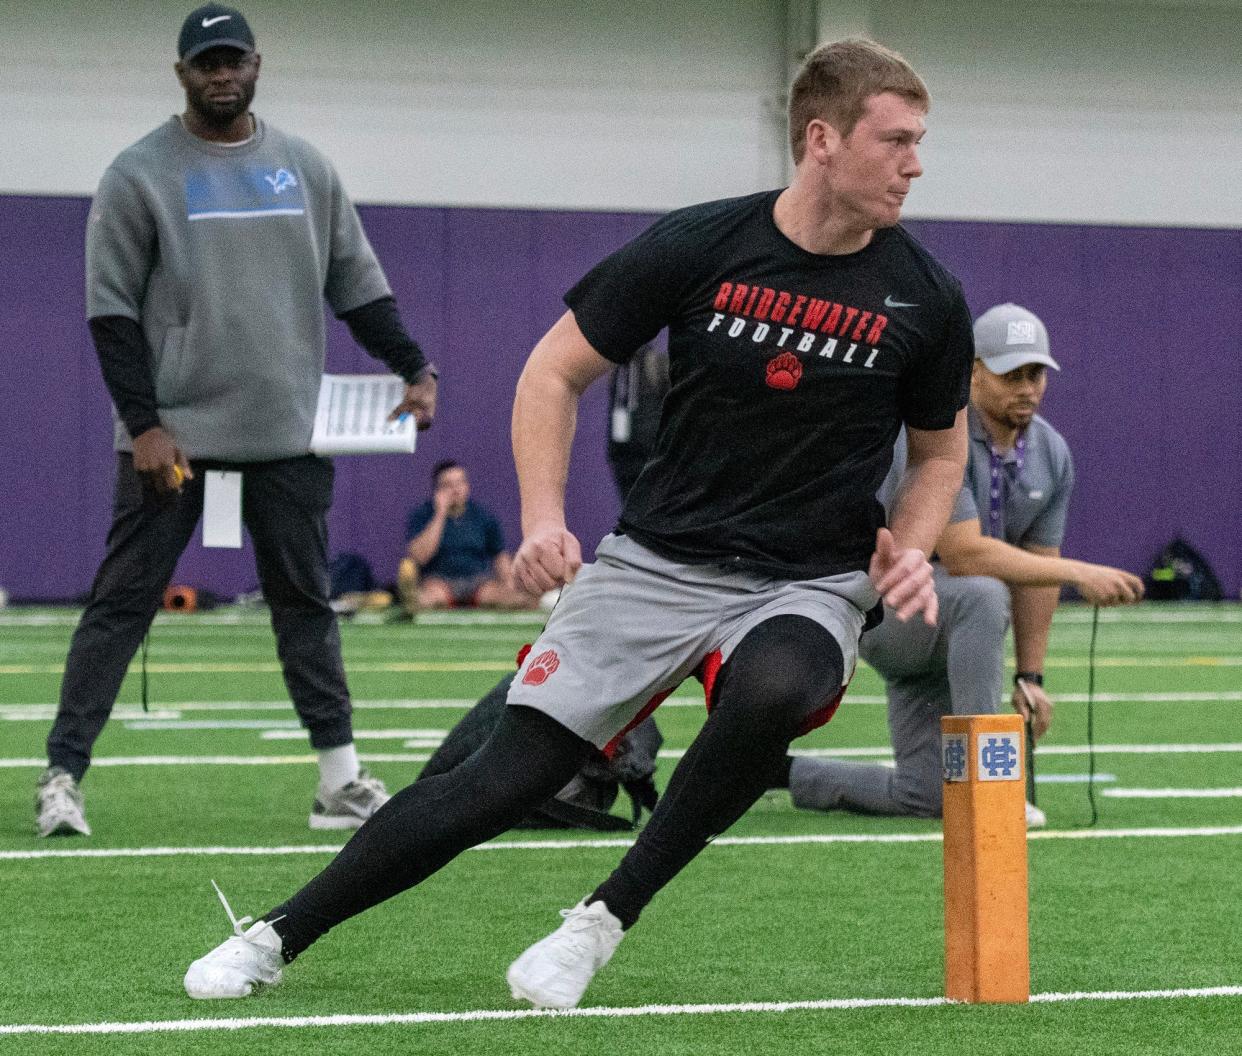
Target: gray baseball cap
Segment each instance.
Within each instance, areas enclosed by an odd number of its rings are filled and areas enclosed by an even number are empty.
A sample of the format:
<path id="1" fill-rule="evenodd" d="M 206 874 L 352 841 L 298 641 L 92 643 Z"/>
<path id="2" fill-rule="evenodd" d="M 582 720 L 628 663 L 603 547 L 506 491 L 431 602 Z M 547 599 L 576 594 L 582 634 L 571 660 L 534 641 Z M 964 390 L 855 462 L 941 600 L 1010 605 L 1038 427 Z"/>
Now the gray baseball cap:
<path id="1" fill-rule="evenodd" d="M 1005 303 L 991 308 L 977 319 L 973 329 L 976 355 L 992 373 L 1001 375 L 1031 363 L 1039 363 L 1058 371 L 1060 367 L 1050 355 L 1048 334 L 1045 326 L 1035 314 L 1013 303 Z"/>

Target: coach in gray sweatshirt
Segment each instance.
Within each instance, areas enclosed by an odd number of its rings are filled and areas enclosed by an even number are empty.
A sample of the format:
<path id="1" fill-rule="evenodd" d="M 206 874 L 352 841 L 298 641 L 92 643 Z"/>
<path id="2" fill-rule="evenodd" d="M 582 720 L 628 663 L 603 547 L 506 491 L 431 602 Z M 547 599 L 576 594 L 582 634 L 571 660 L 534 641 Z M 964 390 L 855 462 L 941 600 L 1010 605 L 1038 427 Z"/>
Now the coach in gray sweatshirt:
<path id="1" fill-rule="evenodd" d="M 187 107 L 117 157 L 102 178 L 88 221 L 86 259 L 88 320 L 114 410 L 118 465 L 114 514 L 104 558 L 68 654 L 57 717 L 48 741 L 49 765 L 36 787 L 39 835 L 89 833 L 79 786 L 123 678 L 203 509 L 203 470 L 220 469 L 240 472 L 243 518 L 254 543 L 258 575 L 270 609 L 286 686 L 320 760 L 320 782 L 310 815 L 312 828 L 355 828 L 388 799 L 383 785 L 358 767 L 336 618 L 328 603 L 326 513 L 332 500 L 332 463 L 308 452 L 325 351 L 324 298 L 357 341 L 407 381 L 404 398 L 393 414 L 410 413 L 424 429 L 435 415 L 437 376 L 404 328 L 385 277 L 333 167 L 312 146 L 261 121 L 250 111 L 261 62 L 250 26 L 238 10 L 211 3 L 189 14 L 181 28 L 176 69 Z"/>

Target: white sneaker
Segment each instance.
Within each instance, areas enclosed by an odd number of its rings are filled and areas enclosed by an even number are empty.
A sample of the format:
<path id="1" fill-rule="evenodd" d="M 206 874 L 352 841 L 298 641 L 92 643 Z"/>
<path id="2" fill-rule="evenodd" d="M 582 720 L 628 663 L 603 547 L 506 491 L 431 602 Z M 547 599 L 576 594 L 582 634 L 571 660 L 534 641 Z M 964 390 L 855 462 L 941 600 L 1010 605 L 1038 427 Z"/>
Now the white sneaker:
<path id="1" fill-rule="evenodd" d="M 1043 829 L 1047 824 L 1047 818 L 1045 813 L 1029 801 L 1025 802 L 1025 816 L 1027 829 Z"/>
<path id="2" fill-rule="evenodd" d="M 506 977 L 514 998 L 528 1001 L 537 1007 L 567 1009 L 577 1006 L 595 973 L 609 961 L 624 935 L 620 922 L 601 901 L 586 905 L 582 901 L 573 908 L 560 911 L 565 922 L 553 933 L 530 947 L 512 963 Z"/>
<path id="3" fill-rule="evenodd" d="M 84 799 L 79 785 L 69 772 L 60 767 L 48 767 L 38 780 L 35 799 L 37 832 L 40 837 L 77 834 L 89 836 L 92 831 L 84 816 Z"/>
<path id="4" fill-rule="evenodd" d="M 236 918 L 220 888 L 211 881 L 233 927 L 235 933 L 208 953 L 191 964 L 184 977 L 184 987 L 188 996 L 195 999 L 218 999 L 247 997 L 260 985 L 274 986 L 281 982 L 284 961 L 281 955 L 281 940 L 269 922 L 263 921 L 251 924 L 251 917 Z"/>
<path id="5" fill-rule="evenodd" d="M 363 768 L 357 778 L 331 794 L 316 796 L 309 819 L 309 828 L 322 830 L 357 829 L 391 798 L 381 780 L 372 776 Z"/>

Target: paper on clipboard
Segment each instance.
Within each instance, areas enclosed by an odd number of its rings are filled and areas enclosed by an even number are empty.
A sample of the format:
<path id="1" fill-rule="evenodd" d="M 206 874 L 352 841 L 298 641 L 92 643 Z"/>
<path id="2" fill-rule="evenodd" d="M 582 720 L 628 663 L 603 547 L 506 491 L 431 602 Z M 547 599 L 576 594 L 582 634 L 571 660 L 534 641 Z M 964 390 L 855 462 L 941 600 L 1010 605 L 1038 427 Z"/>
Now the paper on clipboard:
<path id="1" fill-rule="evenodd" d="M 415 452 L 417 432 L 413 415 L 404 415 L 401 420 L 389 421 L 388 416 L 404 397 L 405 383 L 396 375 L 336 375 L 324 374 L 321 382 L 310 450 L 319 455 L 335 455 Z"/>

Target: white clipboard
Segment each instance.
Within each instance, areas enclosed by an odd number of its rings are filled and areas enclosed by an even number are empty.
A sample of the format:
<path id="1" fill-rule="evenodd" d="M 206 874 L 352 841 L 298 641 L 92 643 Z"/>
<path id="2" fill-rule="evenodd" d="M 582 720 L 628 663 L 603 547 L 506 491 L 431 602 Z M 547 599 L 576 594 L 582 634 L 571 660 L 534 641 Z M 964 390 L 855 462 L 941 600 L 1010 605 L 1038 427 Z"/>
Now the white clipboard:
<path id="1" fill-rule="evenodd" d="M 408 414 L 395 421 L 389 421 L 388 416 L 404 397 L 405 381 L 394 375 L 336 375 L 324 374 L 321 383 L 310 448 L 313 453 L 326 456 L 356 454 L 413 453 L 416 447 L 417 429 L 413 416 Z"/>

